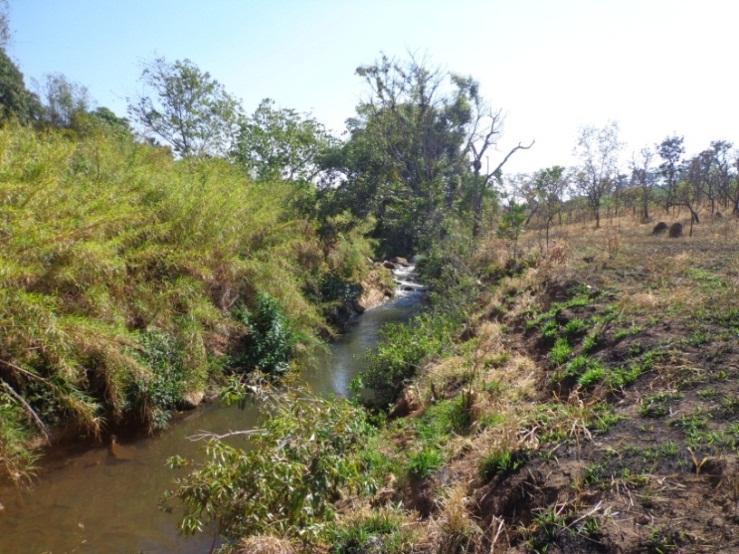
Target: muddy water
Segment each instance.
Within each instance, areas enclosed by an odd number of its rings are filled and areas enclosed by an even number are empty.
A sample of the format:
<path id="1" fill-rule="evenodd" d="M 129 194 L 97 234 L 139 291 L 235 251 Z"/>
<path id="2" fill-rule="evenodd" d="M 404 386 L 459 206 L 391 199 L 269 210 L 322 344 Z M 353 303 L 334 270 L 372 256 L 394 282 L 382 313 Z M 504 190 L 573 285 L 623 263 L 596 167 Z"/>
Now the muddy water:
<path id="1" fill-rule="evenodd" d="M 119 459 L 113 459 L 105 448 L 93 448 L 47 463 L 36 481 L 28 490 L 0 490 L 0 554 L 125 553 L 206 553 L 212 544 L 209 536 L 185 537 L 178 535 L 176 514 L 168 514 L 158 508 L 162 493 L 171 486 L 173 474 L 165 465 L 166 458 L 176 454 L 197 459 L 202 457 L 203 443 L 191 441 L 187 438 L 202 430 L 222 433 L 230 430 L 251 428 L 257 423 L 258 411 L 253 405 L 242 410 L 217 404 L 210 404 L 188 414 L 162 434 L 123 445 Z M 392 300 L 365 313 L 331 348 L 323 363 L 302 375 L 317 393 L 346 395 L 351 380 L 364 362 L 364 354 L 376 343 L 380 327 L 385 323 L 406 321 L 418 308 L 422 294 L 414 282 L 409 268 L 396 271 L 397 293 Z"/>

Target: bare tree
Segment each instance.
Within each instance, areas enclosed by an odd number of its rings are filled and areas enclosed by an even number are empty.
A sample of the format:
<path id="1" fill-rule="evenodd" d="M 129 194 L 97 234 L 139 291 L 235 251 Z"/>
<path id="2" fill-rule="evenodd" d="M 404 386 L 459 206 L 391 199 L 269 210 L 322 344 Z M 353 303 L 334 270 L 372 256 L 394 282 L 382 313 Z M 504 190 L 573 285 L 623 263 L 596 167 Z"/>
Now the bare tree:
<path id="1" fill-rule="evenodd" d="M 585 197 L 595 219 L 595 227 L 600 228 L 600 210 L 603 199 L 612 192 L 618 172 L 618 154 L 622 145 L 618 135 L 618 126 L 614 121 L 601 128 L 587 127 L 581 129 L 579 135 L 575 153 L 580 159 L 582 165 L 578 168 L 575 181 L 576 186 Z"/>

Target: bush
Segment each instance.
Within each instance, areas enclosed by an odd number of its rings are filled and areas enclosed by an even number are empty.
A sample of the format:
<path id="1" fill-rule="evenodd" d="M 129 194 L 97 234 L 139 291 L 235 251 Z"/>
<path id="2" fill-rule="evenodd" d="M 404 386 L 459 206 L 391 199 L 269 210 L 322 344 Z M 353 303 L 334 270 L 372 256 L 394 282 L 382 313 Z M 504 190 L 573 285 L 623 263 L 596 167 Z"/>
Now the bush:
<path id="1" fill-rule="evenodd" d="M 334 519 L 334 503 L 343 489 L 366 489 L 368 478 L 358 455 L 374 430 L 367 422 L 364 411 L 340 399 L 324 399 L 295 392 L 273 395 L 265 405 L 268 414 L 262 428 L 251 433 L 248 452 L 218 440 L 211 440 L 206 448 L 207 458 L 203 464 L 179 481 L 175 495 L 184 503 L 184 515 L 181 521 L 181 529 L 187 533 L 202 532 L 215 522 L 224 536 L 232 540 L 245 536 L 259 534 L 316 538 L 327 523 Z"/>
<path id="2" fill-rule="evenodd" d="M 260 294 L 257 299 L 255 310 L 251 311 L 242 306 L 235 310 L 235 318 L 243 324 L 247 331 L 242 351 L 235 355 L 232 359 L 232 367 L 242 371 L 257 369 L 270 374 L 279 374 L 287 371 L 290 359 L 298 338 L 277 301 L 267 294 Z"/>
<path id="3" fill-rule="evenodd" d="M 383 327 L 378 345 L 369 356 L 367 365 L 360 373 L 357 380 L 353 385 L 353 390 L 366 406 L 375 409 L 387 409 L 400 393 L 407 381 L 413 377 L 424 359 L 440 354 L 453 345 L 453 332 L 456 327 L 456 320 L 453 316 L 437 314 L 424 314 L 416 317 L 409 324 L 388 324 Z"/>

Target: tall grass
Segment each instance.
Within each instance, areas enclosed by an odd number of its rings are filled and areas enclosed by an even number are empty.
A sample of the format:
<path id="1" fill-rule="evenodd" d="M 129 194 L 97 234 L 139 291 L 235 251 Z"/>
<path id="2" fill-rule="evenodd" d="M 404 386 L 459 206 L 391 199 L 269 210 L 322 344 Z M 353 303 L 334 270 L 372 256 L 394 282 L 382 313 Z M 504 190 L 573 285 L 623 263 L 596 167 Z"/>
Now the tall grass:
<path id="1" fill-rule="evenodd" d="M 72 424 L 85 434 L 100 435 L 108 425 L 134 418 L 149 420 L 160 410 L 174 407 L 186 391 L 203 388 L 214 366 L 212 361 L 225 353 L 233 337 L 249 333 L 231 314 L 237 305 L 253 306 L 260 293 L 273 297 L 305 343 L 323 323 L 318 310 L 304 294 L 320 282 L 328 264 L 316 239 L 315 224 L 290 209 L 293 191 L 288 183 L 251 184 L 238 170 L 221 160 L 176 161 L 164 150 L 101 134 L 80 139 L 53 132 L 41 135 L 23 127 L 0 128 L 0 411 L 0 466 L 16 475 L 28 453 L 22 446 L 29 432 L 44 434 L 49 426 Z"/>

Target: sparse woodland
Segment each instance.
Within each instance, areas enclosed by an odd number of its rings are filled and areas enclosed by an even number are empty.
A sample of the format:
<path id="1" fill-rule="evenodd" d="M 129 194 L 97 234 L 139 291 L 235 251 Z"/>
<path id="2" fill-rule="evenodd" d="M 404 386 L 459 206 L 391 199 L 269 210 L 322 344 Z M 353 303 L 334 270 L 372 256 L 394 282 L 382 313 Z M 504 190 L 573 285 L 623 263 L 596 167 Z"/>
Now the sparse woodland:
<path id="1" fill-rule="evenodd" d="M 210 75 L 187 60 L 151 62 L 142 73 L 143 94 L 130 100 L 127 117 L 95 105 L 84 88 L 60 75 L 49 76 L 40 92 L 30 92 L 13 60 L 0 54 L 0 473 L 20 486 L 32 479 L 37 458 L 50 441 L 103 440 L 120 427 L 157 433 L 195 396 L 258 397 L 266 417 L 248 452 L 213 437 L 202 465 L 174 457 L 170 464 L 187 468 L 169 494 L 184 533 L 216 532 L 225 539 L 222 552 L 256 553 L 727 552 L 739 550 L 737 455 L 739 436 L 739 152 L 720 136 L 699 153 L 686 153 L 681 136 L 670 136 L 633 154 L 627 164 L 616 123 L 583 128 L 573 142 L 577 165 L 548 167 L 527 175 L 506 174 L 506 161 L 537 146 L 528 136 L 508 152 L 497 152 L 503 117 L 482 95 L 477 81 L 413 60 L 380 59 L 355 71 L 367 90 L 341 140 L 314 118 L 265 100 L 251 114 Z M 348 399 L 320 398 L 282 378 L 304 363 L 341 327 L 337 311 L 373 283 L 393 284 L 376 259 L 417 255 L 419 274 L 429 290 L 424 312 L 408 324 L 388 327 Z"/>

